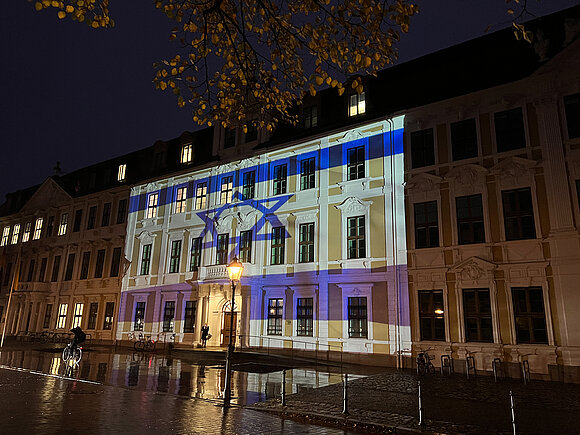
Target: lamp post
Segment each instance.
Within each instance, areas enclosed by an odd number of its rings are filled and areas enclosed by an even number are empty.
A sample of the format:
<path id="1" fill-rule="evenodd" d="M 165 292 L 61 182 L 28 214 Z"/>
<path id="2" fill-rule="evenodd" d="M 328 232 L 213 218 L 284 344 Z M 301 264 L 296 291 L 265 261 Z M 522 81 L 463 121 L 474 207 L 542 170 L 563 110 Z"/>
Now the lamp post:
<path id="1" fill-rule="evenodd" d="M 224 403 L 224 407 L 229 407 L 231 396 L 231 368 L 233 353 L 236 345 L 232 343 L 233 339 L 234 319 L 235 288 L 235 281 L 239 281 L 243 270 L 243 266 L 241 262 L 239 262 L 236 256 L 231 263 L 227 267 L 229 278 L 231 282 L 232 292 L 229 337 L 228 347 L 226 357 L 226 368 L 225 366 L 226 374 L 225 382 Z"/>

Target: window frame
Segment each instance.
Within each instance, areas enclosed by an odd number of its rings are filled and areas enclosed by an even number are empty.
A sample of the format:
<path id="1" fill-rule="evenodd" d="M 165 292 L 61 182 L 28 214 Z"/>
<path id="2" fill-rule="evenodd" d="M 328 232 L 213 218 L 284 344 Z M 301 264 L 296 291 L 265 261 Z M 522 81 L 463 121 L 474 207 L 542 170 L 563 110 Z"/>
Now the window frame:
<path id="1" fill-rule="evenodd" d="M 59 227 L 58 230 L 57 235 L 60 236 L 66 235 L 68 226 L 68 213 L 62 213 L 60 219 Z"/>
<path id="2" fill-rule="evenodd" d="M 68 303 L 60 303 L 59 306 L 57 316 L 57 320 L 56 329 L 64 329 L 66 326 L 66 320 L 68 309 Z"/>
<path id="3" fill-rule="evenodd" d="M 188 164 L 192 162 L 193 146 L 190 142 L 189 144 L 186 144 L 182 145 L 181 149 L 180 158 L 180 163 L 183 164 Z"/>
<path id="4" fill-rule="evenodd" d="M 502 213 L 504 236 L 506 241 L 511 241 L 532 240 L 538 238 L 538 232 L 536 215 L 533 192 L 531 187 L 521 187 L 519 188 L 501 190 L 501 197 Z M 521 210 L 521 208 L 515 211 L 506 211 L 506 195 L 527 191 L 529 194 L 530 210 Z M 521 220 L 531 216 L 532 221 L 530 227 L 533 231 L 533 234 L 527 235 L 523 234 L 525 225 Z M 518 233 L 515 234 L 511 231 L 513 228 L 508 229 L 509 222 L 513 222 L 514 220 L 518 222 Z M 517 202 L 519 207 L 521 198 L 517 197 Z"/>
<path id="5" fill-rule="evenodd" d="M 457 234 L 457 244 L 462 245 L 477 244 L 486 242 L 485 220 L 484 215 L 483 196 L 480 192 L 475 194 L 459 196 L 455 197 L 456 228 Z M 459 201 L 467 201 L 467 208 L 468 217 L 460 217 L 459 208 Z M 473 211 L 476 207 L 474 208 L 471 200 L 479 197 L 479 204 L 481 212 L 481 216 L 474 216 Z M 462 226 L 469 229 L 468 232 L 471 238 L 465 238 L 461 236 L 466 232 L 461 229 Z M 476 226 L 480 226 L 481 238 L 477 237 L 478 232 Z"/>
<path id="6" fill-rule="evenodd" d="M 421 341 L 447 341 L 447 331 L 446 316 L 447 310 L 445 306 L 445 295 L 442 289 L 434 289 L 430 290 L 417 290 L 418 316 L 418 320 L 419 336 Z M 430 299 L 428 305 L 428 309 L 424 310 L 421 299 L 421 295 L 429 295 Z M 424 326 L 423 319 L 431 319 L 429 335 L 424 332 Z M 443 337 L 437 337 L 437 330 L 442 328 L 437 326 L 439 320 L 443 326 Z M 441 299 L 440 303 L 434 300 L 434 295 L 440 295 Z M 440 314 L 435 312 L 438 309 L 442 309 L 444 312 Z"/>
<path id="7" fill-rule="evenodd" d="M 118 165 L 117 180 L 119 182 L 124 182 L 126 179 L 126 174 L 127 164 L 120 164 Z"/>
<path id="8" fill-rule="evenodd" d="M 32 222 L 26 222 L 24 225 L 24 231 L 22 237 L 22 242 L 25 243 L 29 241 L 31 232 L 32 224 Z"/>
<path id="9" fill-rule="evenodd" d="M 97 279 L 103 278 L 104 272 L 104 266 L 106 254 L 106 249 L 99 249 L 101 250 L 97 250 L 97 256 L 95 261 L 94 278 Z"/>
<path id="10" fill-rule="evenodd" d="M 168 267 L 168 273 L 179 273 L 180 269 L 182 250 L 182 239 L 177 239 L 175 240 L 170 240 L 169 262 Z"/>
<path id="11" fill-rule="evenodd" d="M 96 329 L 98 314 L 98 309 L 99 303 L 97 302 L 90 302 L 87 322 L 86 329 L 89 330 L 94 330 Z"/>
<path id="12" fill-rule="evenodd" d="M 96 225 L 97 207 L 96 205 L 89 207 L 89 211 L 87 221 L 87 230 L 95 229 Z"/>
<path id="13" fill-rule="evenodd" d="M 201 210 L 207 208 L 208 202 L 208 183 L 204 181 L 205 182 L 198 182 L 196 185 L 196 195 L 195 210 Z"/>
<path id="14" fill-rule="evenodd" d="M 175 193 L 175 199 L 174 214 L 186 213 L 187 197 L 187 186 L 181 186 L 176 188 Z"/>
<path id="15" fill-rule="evenodd" d="M 347 320 L 348 338 L 357 338 L 368 339 L 369 335 L 368 314 L 368 303 L 367 296 L 347 296 Z M 356 329 L 355 327 L 356 323 L 360 323 Z M 360 303 L 364 300 L 364 306 Z M 364 310 L 364 317 L 363 313 Z"/>
<path id="16" fill-rule="evenodd" d="M 254 199 L 255 195 L 256 175 L 256 170 L 251 170 L 243 172 L 242 177 L 242 200 Z"/>
<path id="17" fill-rule="evenodd" d="M 489 288 L 463 288 L 461 297 L 462 299 L 463 323 L 465 334 L 465 342 L 474 343 L 480 342 L 485 343 L 494 343 L 494 324 L 491 292 Z M 467 309 L 468 304 L 466 298 L 469 293 L 473 293 L 474 297 L 476 310 L 469 313 Z M 490 330 L 490 338 L 487 339 L 483 337 L 482 330 L 483 330 L 482 323 L 483 319 L 489 320 Z M 487 293 L 489 308 L 489 312 L 482 312 L 481 300 L 480 295 Z M 475 320 L 477 330 L 476 337 L 470 337 L 470 328 L 468 328 L 468 319 Z"/>
<path id="18" fill-rule="evenodd" d="M 139 266 L 140 264 L 139 271 L 140 276 L 150 275 L 151 270 L 151 266 L 152 250 L 153 244 L 151 243 L 141 245 L 141 253 L 140 251 L 141 256 Z M 144 268 L 146 264 L 146 273 L 144 273 Z"/>
<path id="19" fill-rule="evenodd" d="M 302 191 L 316 188 L 316 157 L 308 157 L 300 160 L 300 191 Z"/>
<path id="20" fill-rule="evenodd" d="M 429 200 L 431 201 L 417 202 L 413 204 L 413 219 L 414 249 L 423 249 L 436 248 L 440 247 L 440 238 L 439 213 L 438 200 Z M 427 221 L 418 225 L 417 222 L 417 210 L 418 206 L 425 208 L 435 203 L 436 210 L 435 211 L 435 216 L 437 217 L 437 221 Z M 418 234 L 418 230 L 426 230 L 425 245 L 419 244 L 420 238 Z M 432 241 L 432 234 L 436 234 L 438 240 Z M 436 225 L 436 232 L 432 233 L 431 231 L 434 226 L 434 222 Z M 428 219 L 429 210 L 425 210 L 426 219 Z"/>
<path id="21" fill-rule="evenodd" d="M 163 313 L 162 332 L 174 332 L 175 312 L 176 305 L 176 301 L 171 300 L 169 301 L 165 301 L 164 306 Z"/>
<path id="22" fill-rule="evenodd" d="M 40 217 L 36 219 L 35 223 L 34 232 L 32 238 L 32 240 L 37 240 L 41 238 L 42 231 L 43 227 L 43 223 L 44 219 Z"/>
<path id="23" fill-rule="evenodd" d="M 476 117 L 464 119 L 449 124 L 449 142 L 451 145 L 451 160 L 455 162 L 479 157 L 479 140 L 478 121 Z M 472 122 L 473 126 L 473 133 L 474 137 L 466 137 L 468 136 L 462 128 L 466 129 L 467 124 Z M 468 148 L 464 147 L 467 143 Z"/>
<path id="24" fill-rule="evenodd" d="M 409 136 L 409 141 L 411 161 L 411 169 L 423 168 L 435 165 L 437 161 L 435 149 L 436 149 L 436 141 L 434 129 L 433 127 L 423 129 L 411 132 Z M 427 139 L 426 135 L 430 131 L 430 143 L 426 143 Z"/>
<path id="25" fill-rule="evenodd" d="M 281 163 L 277 165 L 273 165 L 272 172 L 272 192 L 273 196 L 286 194 L 288 191 L 288 163 Z"/>
<path id="26" fill-rule="evenodd" d="M 270 245 L 270 265 L 281 265 L 285 264 L 285 239 L 286 233 L 285 226 L 272 226 Z"/>
<path id="27" fill-rule="evenodd" d="M 252 263 L 252 254 L 253 236 L 253 232 L 250 228 L 250 230 L 240 231 L 239 248 L 239 261 L 243 263 Z"/>
<path id="28" fill-rule="evenodd" d="M 114 314 L 115 314 L 114 310 L 115 302 L 113 301 L 107 301 L 105 305 L 105 311 L 103 321 L 103 330 L 112 330 L 114 319 Z"/>
<path id="29" fill-rule="evenodd" d="M 216 265 L 228 265 L 229 247 L 229 233 L 223 233 L 217 235 L 216 242 Z"/>
<path id="30" fill-rule="evenodd" d="M 526 149 L 528 146 L 527 116 L 527 112 L 523 106 L 518 106 L 512 108 L 494 112 L 493 115 L 493 138 L 495 145 L 495 149 L 497 153 L 501 153 L 513 151 L 518 151 Z M 521 114 L 521 137 L 518 139 L 523 141 L 523 145 L 514 147 L 513 145 L 506 145 L 506 142 L 511 144 L 511 140 L 515 137 L 515 131 L 514 127 L 511 123 L 505 127 L 505 132 L 503 128 L 498 129 L 498 116 L 504 114 L 512 114 L 517 111 Z M 502 136 L 500 141 L 500 135 L 504 134 L 508 131 L 508 137 L 506 138 Z"/>
<path id="31" fill-rule="evenodd" d="M 366 215 L 359 215 L 357 216 L 350 216 L 346 218 L 346 243 L 347 259 L 351 260 L 368 258 L 367 243 L 366 233 L 367 233 Z M 351 228 L 356 228 L 356 234 L 351 235 Z M 351 242 L 355 241 L 354 254 L 351 246 Z M 362 236 L 360 233 L 361 228 L 360 221 L 362 218 Z M 363 245 L 362 249 L 360 244 L 361 240 Z M 351 226 L 352 222 L 356 225 Z"/>
<path id="32" fill-rule="evenodd" d="M 303 337 L 313 337 L 314 325 L 314 297 L 302 297 L 296 299 L 296 335 Z"/>
<path id="33" fill-rule="evenodd" d="M 133 323 L 132 321 L 133 326 L 132 330 L 141 332 L 144 331 L 145 320 L 146 308 L 146 302 L 140 301 L 135 302 L 134 310 Z"/>
<path id="34" fill-rule="evenodd" d="M 145 212 L 145 219 L 152 219 L 157 217 L 157 211 L 159 199 L 159 194 L 158 192 L 154 192 L 147 195 L 147 204 Z"/>
<path id="35" fill-rule="evenodd" d="M 316 258 L 315 255 L 315 250 L 316 228 L 315 222 L 301 222 L 298 226 L 298 263 L 305 264 L 314 262 Z M 302 235 L 308 232 L 308 240 L 304 240 Z M 308 256 L 307 260 L 304 260 L 305 255 L 302 254 L 307 254 Z"/>
<path id="36" fill-rule="evenodd" d="M 201 266 L 201 262 L 203 249 L 203 237 L 194 237 L 191 239 L 190 254 L 190 258 L 189 271 L 192 272 L 196 270 Z"/>
<path id="37" fill-rule="evenodd" d="M 196 322 L 197 312 L 197 300 L 190 300 L 185 302 L 184 312 L 183 333 L 195 333 Z"/>
<path id="38" fill-rule="evenodd" d="M 544 289 L 540 286 L 528 286 L 526 287 L 514 286 L 510 288 L 510 293 L 512 300 L 514 338 L 516 344 L 549 345 L 551 340 L 551 332 L 549 328 L 548 313 Z M 538 300 L 541 301 L 543 312 L 529 310 L 531 307 L 530 297 L 530 291 L 540 292 Z M 530 337 L 529 341 L 522 340 L 518 324 L 518 318 L 524 319 L 528 320 L 528 330 Z M 539 319 L 543 320 L 545 335 L 545 341 L 537 340 L 534 325 L 534 319 Z M 526 307 L 527 311 L 523 312 L 519 310 L 515 295 L 516 291 L 524 291 Z"/>
<path id="39" fill-rule="evenodd" d="M 367 156 L 367 146 L 364 144 L 360 145 L 347 147 L 346 149 L 346 180 L 351 181 L 358 180 L 366 178 L 367 170 L 366 166 Z M 351 155 L 355 156 L 355 160 L 351 160 Z M 361 153 L 362 155 L 362 162 L 361 159 Z"/>
<path id="40" fill-rule="evenodd" d="M 283 319 L 284 315 L 284 298 L 268 298 L 267 315 L 267 335 L 276 336 L 282 336 L 284 327 Z M 274 304 L 271 303 L 274 301 Z"/>
<path id="41" fill-rule="evenodd" d="M 366 97 L 365 90 L 359 94 L 357 93 L 350 94 L 348 97 L 348 117 L 355 117 L 366 113 Z"/>

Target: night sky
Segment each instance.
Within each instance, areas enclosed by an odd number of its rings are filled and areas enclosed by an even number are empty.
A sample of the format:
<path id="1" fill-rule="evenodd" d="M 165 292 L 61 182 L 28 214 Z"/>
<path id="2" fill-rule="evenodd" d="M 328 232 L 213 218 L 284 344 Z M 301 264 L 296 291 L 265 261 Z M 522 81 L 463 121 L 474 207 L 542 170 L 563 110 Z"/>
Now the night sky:
<path id="1" fill-rule="evenodd" d="M 40 183 L 51 174 L 57 160 L 61 161 L 61 168 L 67 172 L 151 145 L 158 139 L 167 140 L 178 136 L 185 130 L 196 129 L 187 108 L 179 109 L 172 94 L 154 90 L 152 62 L 171 57 L 178 48 L 176 42 L 169 42 L 168 37 L 172 24 L 163 13 L 155 9 L 153 0 L 111 0 L 111 12 L 117 27 L 107 30 L 91 30 L 86 25 L 56 18 L 56 10 L 34 11 L 34 2 L 15 0 L 3 5 L 0 14 L 0 118 L 1 122 L 0 149 L 0 204 L 6 193 Z M 493 31 L 511 25 L 505 0 L 418 0 L 422 11 L 411 23 L 411 30 L 399 45 L 401 62 L 483 35 L 486 27 L 491 24 Z M 580 0 L 528 0 L 530 10 L 538 17 L 579 4 Z"/>

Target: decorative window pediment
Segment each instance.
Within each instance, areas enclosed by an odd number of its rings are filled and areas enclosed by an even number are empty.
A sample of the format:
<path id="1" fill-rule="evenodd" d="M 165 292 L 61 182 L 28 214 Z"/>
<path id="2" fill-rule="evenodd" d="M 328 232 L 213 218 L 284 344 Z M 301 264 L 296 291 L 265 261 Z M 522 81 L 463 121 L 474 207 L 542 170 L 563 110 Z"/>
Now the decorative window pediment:
<path id="1" fill-rule="evenodd" d="M 493 263 L 482 259 L 478 257 L 470 257 L 458 263 L 449 270 L 458 274 L 462 281 L 476 281 L 482 279 L 487 279 L 489 276 L 497 266 Z"/>
<path id="2" fill-rule="evenodd" d="M 347 216 L 361 214 L 366 214 L 369 210 L 373 202 L 369 200 L 367 201 L 354 197 L 349 197 L 343 201 L 340 205 L 335 206 L 336 209 L 340 210 L 343 216 Z"/>
<path id="3" fill-rule="evenodd" d="M 449 181 L 453 186 L 457 194 L 465 193 L 480 192 L 485 185 L 485 178 L 488 171 L 487 169 L 479 165 L 471 164 L 459 166 L 454 168 L 446 175 L 445 180 Z"/>
<path id="4" fill-rule="evenodd" d="M 139 239 L 142 245 L 154 243 L 153 242 L 154 239 L 157 235 L 148 231 L 142 231 L 138 236 L 137 234 L 136 238 Z"/>
<path id="5" fill-rule="evenodd" d="M 490 173 L 497 175 L 499 177 L 501 186 L 528 185 L 532 184 L 533 179 L 533 169 L 539 164 L 535 161 L 518 157 L 509 157 L 491 168 Z"/>

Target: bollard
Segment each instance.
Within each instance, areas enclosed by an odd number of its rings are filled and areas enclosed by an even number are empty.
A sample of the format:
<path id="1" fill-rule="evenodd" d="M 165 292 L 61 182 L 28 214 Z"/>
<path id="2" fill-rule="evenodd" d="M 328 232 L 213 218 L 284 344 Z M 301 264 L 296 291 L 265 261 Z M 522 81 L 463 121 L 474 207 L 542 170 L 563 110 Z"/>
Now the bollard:
<path id="1" fill-rule="evenodd" d="M 421 382 L 419 379 L 418 384 L 418 400 L 419 420 L 419 425 L 421 426 L 424 424 L 423 417 L 422 394 L 421 387 Z"/>
<path id="2" fill-rule="evenodd" d="M 286 406 L 286 371 L 284 368 L 283 372 L 282 389 L 282 406 Z"/>
<path id="3" fill-rule="evenodd" d="M 348 374 L 344 374 L 343 389 L 343 412 L 341 412 L 345 415 L 349 415 L 348 408 Z"/>
<path id="4" fill-rule="evenodd" d="M 512 390 L 511 389 L 509 393 L 510 395 L 510 406 L 511 410 L 512 426 L 513 435 L 515 435 L 517 434 L 516 427 L 515 408 L 514 403 L 514 399 Z"/>

